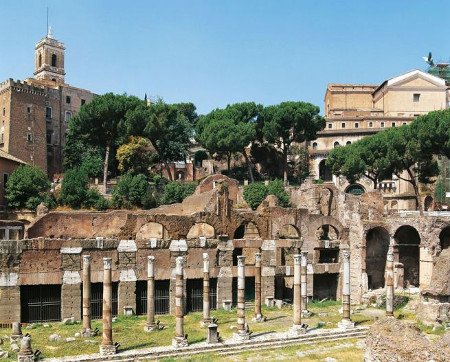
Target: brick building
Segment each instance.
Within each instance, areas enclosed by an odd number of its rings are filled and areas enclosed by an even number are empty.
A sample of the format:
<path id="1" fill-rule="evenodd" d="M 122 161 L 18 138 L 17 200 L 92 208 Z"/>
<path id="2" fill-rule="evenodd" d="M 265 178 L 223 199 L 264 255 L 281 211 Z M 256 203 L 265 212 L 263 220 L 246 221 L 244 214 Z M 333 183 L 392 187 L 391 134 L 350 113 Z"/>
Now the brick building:
<path id="1" fill-rule="evenodd" d="M 10 79 L 0 83 L 0 149 L 28 163 L 39 167 L 51 176 L 62 172 L 63 151 L 68 121 L 80 108 L 83 104 L 92 100 L 94 94 L 90 91 L 74 87 L 65 82 L 65 69 L 64 65 L 65 49 L 64 44 L 55 39 L 50 32 L 35 45 L 35 66 L 34 77 L 21 81 Z"/>
<path id="2" fill-rule="evenodd" d="M 1 170 L 0 179 L 0 211 L 5 208 L 5 191 L 6 183 L 10 174 L 19 166 L 26 163 L 25 162 L 1 150 L 0 151 L 0 172 Z"/>

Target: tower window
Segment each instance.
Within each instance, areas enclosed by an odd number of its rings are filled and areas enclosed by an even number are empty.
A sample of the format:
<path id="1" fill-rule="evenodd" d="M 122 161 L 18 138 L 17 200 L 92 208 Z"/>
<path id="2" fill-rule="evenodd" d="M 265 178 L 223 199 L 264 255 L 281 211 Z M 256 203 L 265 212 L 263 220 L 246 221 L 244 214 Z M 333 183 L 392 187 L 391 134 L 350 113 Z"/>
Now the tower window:
<path id="1" fill-rule="evenodd" d="M 6 114 L 6 108 L 5 109 L 4 107 L 2 112 L 4 117 Z"/>
<path id="2" fill-rule="evenodd" d="M 46 137 L 47 144 L 52 144 L 52 141 L 53 131 L 49 130 L 47 130 Z"/>
<path id="3" fill-rule="evenodd" d="M 359 124 L 360 123 L 356 122 L 355 121 L 354 128 L 359 128 Z"/>
<path id="4" fill-rule="evenodd" d="M 38 59 L 38 67 L 41 67 L 42 65 L 42 54 L 39 54 Z"/>
<path id="5" fill-rule="evenodd" d="M 66 96 L 66 103 L 69 104 L 71 103 L 71 97 L 70 96 Z"/>
<path id="6" fill-rule="evenodd" d="M 52 117 L 52 108 L 50 107 L 46 107 L 46 119 L 51 119 Z"/>
<path id="7" fill-rule="evenodd" d="M 57 58 L 56 54 L 52 54 L 51 61 L 51 63 L 52 67 L 56 67 L 57 65 Z"/>
<path id="8" fill-rule="evenodd" d="M 394 122 L 392 122 L 392 127 L 396 127 L 396 123 Z"/>
<path id="9" fill-rule="evenodd" d="M 385 126 L 385 122 L 381 122 L 381 126 L 379 127 L 384 128 Z"/>
<path id="10" fill-rule="evenodd" d="M 318 145 L 317 142 L 314 142 L 312 145 L 313 149 L 317 149 Z"/>
<path id="11" fill-rule="evenodd" d="M 420 98 L 420 94 L 418 93 L 414 93 L 413 96 L 413 102 L 419 102 Z"/>
<path id="12" fill-rule="evenodd" d="M 33 137 L 32 133 L 27 133 L 27 140 L 28 142 L 32 142 L 33 141 Z"/>
<path id="13" fill-rule="evenodd" d="M 65 121 L 68 122 L 69 122 L 72 117 L 72 113 L 68 111 L 66 111 L 65 114 Z"/>
<path id="14" fill-rule="evenodd" d="M 344 123 L 342 123 L 341 126 L 341 128 L 345 128 L 346 124 Z"/>
<path id="15" fill-rule="evenodd" d="M 332 123 L 328 123 L 328 128 L 331 129 L 332 127 Z"/>
<path id="16" fill-rule="evenodd" d="M 369 127 L 372 128 L 373 126 L 373 122 L 369 122 Z"/>
<path id="17" fill-rule="evenodd" d="M 31 107 L 27 107 L 27 113 L 31 113 Z"/>
<path id="18" fill-rule="evenodd" d="M 6 188 L 7 180 L 8 182 L 9 175 L 8 173 L 4 173 L 3 176 L 3 188 Z"/>

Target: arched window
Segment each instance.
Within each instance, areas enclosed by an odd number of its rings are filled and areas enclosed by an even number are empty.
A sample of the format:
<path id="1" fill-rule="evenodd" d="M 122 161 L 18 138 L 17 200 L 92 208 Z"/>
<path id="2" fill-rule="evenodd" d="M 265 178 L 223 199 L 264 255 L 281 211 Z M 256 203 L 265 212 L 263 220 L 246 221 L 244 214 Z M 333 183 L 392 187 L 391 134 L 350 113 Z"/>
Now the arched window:
<path id="1" fill-rule="evenodd" d="M 340 146 L 339 142 L 335 141 L 337 142 L 334 142 L 334 148 L 336 148 Z"/>
<path id="2" fill-rule="evenodd" d="M 318 145 L 317 142 L 314 142 L 312 145 L 313 149 L 317 149 Z"/>
<path id="3" fill-rule="evenodd" d="M 351 143 L 351 141 L 347 141 L 346 144 L 346 145 L 350 145 Z"/>
<path id="4" fill-rule="evenodd" d="M 51 60 L 51 64 L 54 68 L 55 67 L 57 66 L 57 58 L 56 54 L 52 54 Z"/>
<path id="5" fill-rule="evenodd" d="M 38 67 L 41 67 L 42 65 L 42 54 L 39 54 L 38 59 Z"/>

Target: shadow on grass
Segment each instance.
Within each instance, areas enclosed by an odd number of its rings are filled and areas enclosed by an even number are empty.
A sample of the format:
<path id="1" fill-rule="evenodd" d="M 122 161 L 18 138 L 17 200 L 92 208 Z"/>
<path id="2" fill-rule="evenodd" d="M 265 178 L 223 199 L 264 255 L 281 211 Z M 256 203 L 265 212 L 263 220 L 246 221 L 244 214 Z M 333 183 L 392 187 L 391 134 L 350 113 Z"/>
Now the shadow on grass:
<path id="1" fill-rule="evenodd" d="M 156 347 L 157 346 L 150 343 L 139 343 L 141 344 L 132 345 L 125 347 L 120 347 L 119 350 L 121 352 L 127 351 L 135 349 L 148 348 Z"/>
<path id="2" fill-rule="evenodd" d="M 273 333 L 276 333 L 276 331 L 272 331 L 274 330 L 270 331 L 266 331 L 264 332 L 254 333 L 252 335 L 252 337 L 257 337 L 262 336 Z"/>
<path id="3" fill-rule="evenodd" d="M 271 317 L 266 319 L 266 321 L 271 321 L 284 318 L 288 317 L 284 315 L 279 315 L 281 316 Z"/>

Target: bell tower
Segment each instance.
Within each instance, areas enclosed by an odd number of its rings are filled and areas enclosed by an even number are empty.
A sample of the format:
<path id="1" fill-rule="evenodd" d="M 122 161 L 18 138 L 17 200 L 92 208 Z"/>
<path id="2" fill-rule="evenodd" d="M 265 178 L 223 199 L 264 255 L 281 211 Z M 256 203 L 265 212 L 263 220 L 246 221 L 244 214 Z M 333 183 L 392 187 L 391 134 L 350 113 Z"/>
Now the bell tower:
<path id="1" fill-rule="evenodd" d="M 36 44 L 35 49 L 35 69 L 34 74 L 36 79 L 52 81 L 56 83 L 65 83 L 65 73 L 64 64 L 65 48 L 63 43 L 53 38 L 51 28 L 48 28 L 47 35 Z"/>

